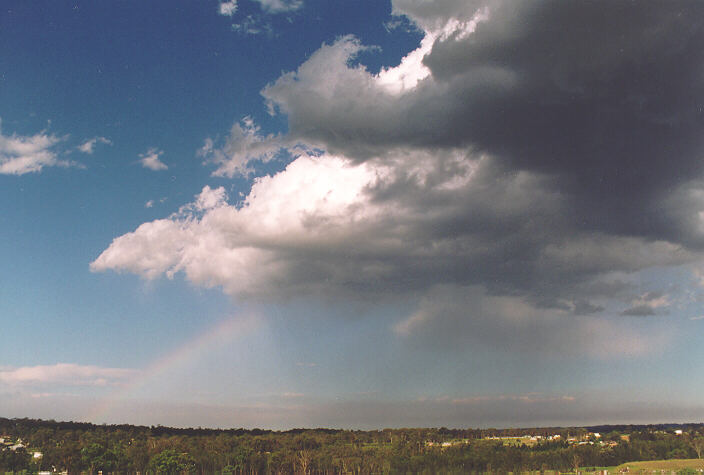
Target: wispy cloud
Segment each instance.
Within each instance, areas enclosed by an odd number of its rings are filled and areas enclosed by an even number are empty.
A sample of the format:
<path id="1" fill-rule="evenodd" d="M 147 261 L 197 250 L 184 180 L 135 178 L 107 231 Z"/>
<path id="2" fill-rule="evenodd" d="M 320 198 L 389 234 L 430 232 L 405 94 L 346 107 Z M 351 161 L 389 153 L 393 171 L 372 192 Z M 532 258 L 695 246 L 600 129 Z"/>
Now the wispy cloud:
<path id="1" fill-rule="evenodd" d="M 303 5 L 303 0 L 256 0 L 261 6 L 263 10 L 273 13 L 278 13 L 292 11 L 300 9 Z"/>
<path id="2" fill-rule="evenodd" d="M 303 0 L 254 0 L 255 2 L 260 4 L 262 10 L 268 13 L 274 14 L 294 11 L 303 7 Z M 218 10 L 220 15 L 232 17 L 238 11 L 238 0 L 228 0 L 219 2 L 219 8 Z"/>
<path id="3" fill-rule="evenodd" d="M 22 385 L 33 386 L 50 384 L 66 386 L 108 386 L 118 384 L 125 381 L 138 374 L 137 370 L 120 368 L 108 368 L 90 365 L 81 365 L 69 363 L 58 363 L 53 365 L 43 365 L 19 367 L 6 367 L 0 368 L 0 382 L 9 385 Z"/>
<path id="4" fill-rule="evenodd" d="M 112 145 L 112 141 L 104 137 L 95 137 L 88 140 L 83 143 L 76 148 L 83 153 L 89 154 L 93 153 L 96 145 L 99 144 Z"/>
<path id="5" fill-rule="evenodd" d="M 79 165 L 73 162 L 59 159 L 58 153 L 54 148 L 66 138 L 49 134 L 43 131 L 34 135 L 24 136 L 16 134 L 4 135 L 0 127 L 0 174 L 22 175 L 28 173 L 39 172 L 45 167 L 57 166 L 66 167 Z"/>
<path id="6" fill-rule="evenodd" d="M 272 25 L 264 19 L 263 15 L 247 15 L 243 20 L 232 25 L 232 30 L 244 35 L 255 35 L 264 34 L 270 37 L 274 37 L 274 31 Z"/>
<path id="7" fill-rule="evenodd" d="M 533 403 L 545 403 L 572 402 L 576 401 L 576 397 L 567 395 L 558 396 L 552 395 L 547 395 L 539 393 L 526 393 L 528 394 L 510 395 L 503 394 L 488 396 L 476 396 L 451 399 L 452 404 L 475 404 L 496 401 L 509 401 L 532 404 Z"/>
<path id="8" fill-rule="evenodd" d="M 197 153 L 208 164 L 214 164 L 218 167 L 212 175 L 232 177 L 236 175 L 246 176 L 253 171 L 250 165 L 253 162 L 267 162 L 275 158 L 279 152 L 286 148 L 286 144 L 279 136 L 271 134 L 267 135 L 261 134 L 260 128 L 251 117 L 244 117 L 240 122 L 233 124 L 229 134 L 220 148 L 211 138 L 207 138 L 203 146 Z"/>
<path id="9" fill-rule="evenodd" d="M 163 155 L 163 151 L 159 150 L 156 148 L 151 148 L 146 152 L 139 155 L 140 159 L 139 160 L 143 167 L 155 171 L 165 170 L 168 169 L 168 166 L 160 160 L 160 156 Z"/>

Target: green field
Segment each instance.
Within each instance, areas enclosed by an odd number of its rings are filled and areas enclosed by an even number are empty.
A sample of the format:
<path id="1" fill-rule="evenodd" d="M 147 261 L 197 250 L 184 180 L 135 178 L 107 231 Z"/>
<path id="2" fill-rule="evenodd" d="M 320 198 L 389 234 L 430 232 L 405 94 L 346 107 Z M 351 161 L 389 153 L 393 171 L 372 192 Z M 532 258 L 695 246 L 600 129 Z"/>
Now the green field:
<path id="1" fill-rule="evenodd" d="M 692 470 L 700 470 L 704 471 L 704 459 L 670 459 L 668 460 L 640 461 L 624 463 L 615 467 L 589 468 L 580 469 L 580 473 L 600 473 L 607 472 L 609 475 L 623 473 L 645 473 L 665 471 L 669 472 L 689 469 Z"/>
<path id="2" fill-rule="evenodd" d="M 629 471 L 637 471 L 641 470 L 645 471 L 660 470 L 676 470 L 687 469 L 704 470 L 704 459 L 673 459 L 669 460 L 643 461 L 625 463 L 615 468 L 618 470 L 625 470 L 627 467 Z"/>

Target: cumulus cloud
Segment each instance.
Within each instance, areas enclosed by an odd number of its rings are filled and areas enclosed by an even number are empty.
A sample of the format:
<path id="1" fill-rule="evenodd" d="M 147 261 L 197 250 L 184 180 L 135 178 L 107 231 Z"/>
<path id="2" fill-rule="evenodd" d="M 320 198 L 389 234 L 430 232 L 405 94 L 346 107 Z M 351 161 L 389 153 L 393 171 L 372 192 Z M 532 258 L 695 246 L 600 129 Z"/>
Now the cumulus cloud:
<path id="1" fill-rule="evenodd" d="M 168 166 L 160 160 L 160 156 L 163 155 L 163 151 L 159 150 L 155 148 L 151 148 L 146 152 L 139 155 L 140 159 L 139 161 L 143 167 L 155 171 L 165 170 L 168 169 Z"/>
<path id="2" fill-rule="evenodd" d="M 65 139 L 43 132 L 29 136 L 25 136 L 14 134 L 5 136 L 0 129 L 0 174 L 22 175 L 28 173 L 39 173 L 44 167 L 59 166 L 63 167 L 78 166 L 73 162 L 59 159 L 56 146 Z"/>
<path id="3" fill-rule="evenodd" d="M 87 154 L 92 154 L 94 151 L 96 145 L 99 144 L 112 145 L 112 142 L 108 139 L 104 137 L 94 137 L 94 138 L 87 140 L 76 148 L 80 151 Z"/>
<path id="4" fill-rule="evenodd" d="M 675 266 L 701 261 L 704 244 L 704 179 L 701 160 L 702 140 L 704 5 L 690 2 L 642 5 L 608 2 L 575 3 L 552 0 L 522 2 L 449 0 L 445 2 L 394 0 L 393 13 L 415 24 L 425 34 L 420 44 L 396 65 L 372 73 L 356 60 L 368 47 L 350 35 L 324 45 L 295 70 L 285 73 L 261 91 L 271 113 L 285 114 L 290 130 L 286 136 L 266 135 L 249 118 L 235 124 L 223 144 L 209 138 L 199 153 L 219 177 L 251 174 L 253 162 L 273 160 L 283 149 L 295 159 L 281 172 L 255 179 L 249 195 L 239 204 L 230 204 L 224 190 L 206 187 L 195 201 L 170 217 L 146 223 L 117 239 L 90 265 L 94 271 L 130 271 L 149 279 L 181 272 L 195 285 L 220 287 L 237 298 L 307 294 L 420 298 L 418 310 L 394 328 L 401 339 L 468 338 L 473 334 L 527 351 L 541 351 L 549 334 L 566 342 L 563 349 L 594 353 L 583 339 L 616 343 L 609 335 L 628 333 L 618 354 L 643 354 L 653 335 L 625 332 L 627 321 L 607 317 L 666 308 L 651 297 L 633 298 L 632 275 L 649 268 Z M 468 312 L 445 303 L 452 296 L 470 308 L 479 302 L 485 310 Z M 535 336 L 531 344 L 512 340 L 511 329 Z M 597 345 L 598 352 L 609 353 L 611 347 Z"/>
<path id="5" fill-rule="evenodd" d="M 426 33 L 424 41 L 392 72 L 370 73 L 361 65 L 350 65 L 363 46 L 351 36 L 322 47 L 294 72 L 287 73 L 262 91 L 271 106 L 287 115 L 292 136 L 360 161 L 384 155 L 394 148 L 411 146 L 432 149 L 471 147 L 494 155 L 512 169 L 557 174 L 574 207 L 575 225 L 616 234 L 703 242 L 702 230 L 686 226 L 689 221 L 700 222 L 701 199 L 683 210 L 662 200 L 691 174 L 700 176 L 698 125 L 702 117 L 695 98 L 704 95 L 698 71 L 704 59 L 698 46 L 704 35 L 701 19 L 703 6 L 696 4 L 638 6 L 601 2 L 582 4 L 548 1 L 514 2 L 394 2 L 394 12 L 410 16 Z M 405 77 L 389 87 L 384 78 Z"/>
<path id="6" fill-rule="evenodd" d="M 0 367 L 0 383 L 15 386 L 55 385 L 60 386 L 104 386 L 113 385 L 124 382 L 137 375 L 136 370 L 119 368 L 107 368 L 66 363 L 58 363 L 53 365 L 43 365 L 11 368 L 13 367 Z"/>
<path id="7" fill-rule="evenodd" d="M 482 284 L 494 292 L 521 292 L 541 300 L 552 305 L 570 305 L 584 314 L 599 307 L 588 302 L 594 278 L 625 268 L 631 271 L 654 265 L 684 262 L 689 256 L 676 246 L 632 238 L 566 235 L 562 227 L 562 202 L 550 179 L 529 173 L 507 173 L 489 157 L 472 157 L 463 152 L 429 154 L 409 151 L 381 164 L 355 164 L 341 157 L 301 155 L 276 175 L 256 178 L 250 192 L 239 207 L 228 203 L 225 189 L 205 187 L 195 201 L 168 218 L 149 222 L 117 239 L 90 265 L 94 271 L 130 271 L 149 279 L 182 271 L 194 284 L 221 287 L 232 296 L 294 294 L 298 292 L 386 294 L 426 290 L 440 283 Z M 619 250 L 618 259 L 598 258 L 603 243 Z M 585 253 L 576 259 L 577 249 Z"/>
<path id="8" fill-rule="evenodd" d="M 347 168 L 343 160 L 326 160 L 306 155 L 291 163 L 284 173 L 256 179 L 250 194 L 241 208 L 228 205 L 224 188 L 212 189 L 206 186 L 193 203 L 185 206 L 169 218 L 146 223 L 133 232 L 117 238 L 90 266 L 95 271 L 110 269 L 130 271 L 151 279 L 163 274 L 170 276 L 181 270 L 195 283 L 208 286 L 221 286 L 232 295 L 269 293 L 270 289 L 290 290 L 296 287 L 294 275 L 307 258 L 292 251 L 298 248 L 303 252 L 325 244 L 338 224 L 356 219 L 348 213 L 363 215 L 369 211 L 357 206 L 355 197 L 363 193 L 362 188 L 373 178 L 364 167 Z M 314 274 L 318 274 L 317 280 L 326 278 L 323 269 L 316 271 L 313 263 L 310 282 L 300 281 L 302 287 L 312 287 L 322 283 L 313 281 Z M 338 240 L 348 239 L 342 227 Z M 331 264 L 319 263 L 327 268 Z"/>

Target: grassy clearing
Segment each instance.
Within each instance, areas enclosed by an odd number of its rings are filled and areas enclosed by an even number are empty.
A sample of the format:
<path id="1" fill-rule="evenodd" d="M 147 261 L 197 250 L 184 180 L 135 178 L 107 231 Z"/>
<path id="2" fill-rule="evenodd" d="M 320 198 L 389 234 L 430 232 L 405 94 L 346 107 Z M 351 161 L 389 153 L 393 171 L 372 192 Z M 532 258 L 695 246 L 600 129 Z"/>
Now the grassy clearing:
<path id="1" fill-rule="evenodd" d="M 537 440 L 533 440 L 529 437 L 503 437 L 500 439 L 488 439 L 491 440 L 500 440 L 503 445 L 508 446 L 518 446 L 525 445 L 531 447 L 537 445 L 538 441 Z"/>
<path id="2" fill-rule="evenodd" d="M 619 465 L 616 469 L 619 470 L 625 470 L 627 467 L 629 471 L 648 470 L 667 470 L 696 469 L 704 470 L 704 459 L 672 459 L 670 460 L 642 461 L 636 462 L 630 462 Z"/>

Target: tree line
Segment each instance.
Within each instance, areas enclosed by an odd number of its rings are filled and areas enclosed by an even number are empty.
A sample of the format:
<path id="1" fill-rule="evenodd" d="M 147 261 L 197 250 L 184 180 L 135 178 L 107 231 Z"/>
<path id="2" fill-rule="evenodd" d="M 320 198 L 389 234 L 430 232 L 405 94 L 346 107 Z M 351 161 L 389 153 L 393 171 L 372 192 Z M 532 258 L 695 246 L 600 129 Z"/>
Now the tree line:
<path id="1" fill-rule="evenodd" d="M 583 467 L 613 466 L 632 461 L 699 457 L 704 454 L 704 424 L 681 425 L 682 434 L 674 434 L 674 426 L 602 426 L 594 428 L 470 429 L 425 428 L 371 430 L 297 429 L 282 431 L 236 429 L 224 430 L 193 428 L 189 429 L 124 425 L 96 425 L 85 423 L 0 418 L 0 437 L 8 437 L 14 442 L 20 441 L 24 447 L 0 450 L 0 472 L 67 471 L 71 473 L 106 473 L 282 474 L 291 473 L 326 474 L 514 472 L 555 470 L 568 471 Z M 534 444 L 510 443 L 498 438 L 525 435 L 540 436 Z M 591 433 L 598 429 L 602 436 L 597 440 Z M 550 441 L 546 437 L 560 435 Z"/>

